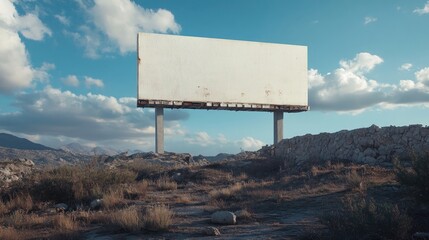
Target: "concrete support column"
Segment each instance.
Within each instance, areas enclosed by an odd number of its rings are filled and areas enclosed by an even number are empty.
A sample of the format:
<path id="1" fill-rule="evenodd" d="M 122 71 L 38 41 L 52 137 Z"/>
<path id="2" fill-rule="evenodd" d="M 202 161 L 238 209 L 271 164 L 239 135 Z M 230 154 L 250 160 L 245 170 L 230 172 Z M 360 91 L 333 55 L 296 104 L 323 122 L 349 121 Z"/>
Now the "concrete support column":
<path id="1" fill-rule="evenodd" d="M 164 154 L 164 109 L 161 107 L 156 107 L 155 110 L 155 129 L 156 127 L 155 134 L 155 145 L 156 153 Z"/>
<path id="2" fill-rule="evenodd" d="M 283 112 L 281 111 L 275 111 L 273 112 L 274 126 L 274 144 L 278 143 L 279 142 L 283 139 Z"/>

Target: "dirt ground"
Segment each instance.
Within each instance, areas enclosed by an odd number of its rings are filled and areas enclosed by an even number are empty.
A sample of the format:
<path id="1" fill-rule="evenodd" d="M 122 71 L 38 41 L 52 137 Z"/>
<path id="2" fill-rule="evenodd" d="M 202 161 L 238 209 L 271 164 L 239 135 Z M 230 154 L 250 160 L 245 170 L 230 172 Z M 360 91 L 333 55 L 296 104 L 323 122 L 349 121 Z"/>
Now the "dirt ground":
<path id="1" fill-rule="evenodd" d="M 187 169 L 179 169 L 171 170 L 166 174 L 173 175 L 180 171 L 182 178 L 179 182 L 176 190 L 158 190 L 152 186 L 144 200 L 131 203 L 143 208 L 154 203 L 165 204 L 174 212 L 174 222 L 167 232 L 140 231 L 135 233 L 115 232 L 103 226 L 90 226 L 88 230 L 80 236 L 85 239 L 238 239 L 303 239 L 310 234 L 326 231 L 325 227 L 320 223 L 319 218 L 323 213 L 333 211 L 338 209 L 345 197 L 369 197 L 387 202 L 407 204 L 410 198 L 402 188 L 397 183 L 392 169 L 359 165 L 346 165 L 342 164 L 313 167 L 307 170 L 293 171 L 282 171 L 277 162 L 264 159 L 254 159 L 238 163 L 216 164 L 210 166 Z M 243 219 L 238 218 L 236 225 L 219 225 L 211 223 L 210 218 L 212 213 L 219 210 L 237 211 L 245 209 L 250 215 Z M 203 233 L 203 229 L 209 226 L 219 228 L 220 236 L 208 236 Z"/>

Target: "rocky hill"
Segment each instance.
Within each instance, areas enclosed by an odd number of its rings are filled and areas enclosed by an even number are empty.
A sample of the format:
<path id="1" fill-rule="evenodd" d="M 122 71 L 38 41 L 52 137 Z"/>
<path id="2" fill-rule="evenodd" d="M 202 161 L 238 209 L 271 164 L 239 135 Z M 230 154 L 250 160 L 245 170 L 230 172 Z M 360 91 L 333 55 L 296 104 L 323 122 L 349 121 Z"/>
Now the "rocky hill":
<path id="1" fill-rule="evenodd" d="M 87 155 L 116 155 L 120 152 L 119 151 L 114 149 L 109 148 L 97 147 L 91 147 L 85 146 L 75 142 L 74 142 L 63 146 L 59 149 L 76 154 Z"/>
<path id="2" fill-rule="evenodd" d="M 379 127 L 373 124 L 371 127 L 347 131 L 345 130 L 334 133 L 323 133 L 315 135 L 308 134 L 306 135 L 283 140 L 279 143 L 273 146 L 275 156 L 285 159 L 285 161 L 298 165 L 308 162 L 341 161 L 351 161 L 357 163 L 391 165 L 393 159 L 409 159 L 414 157 L 425 156 L 429 155 L 429 127 L 420 125 L 413 125 L 401 127 Z"/>
<path id="3" fill-rule="evenodd" d="M 11 148 L 19 149 L 32 150 L 55 150 L 53 149 L 48 147 L 40 144 L 35 143 L 24 138 L 20 138 L 13 135 L 4 133 L 0 133 L 0 147 Z"/>
<path id="4" fill-rule="evenodd" d="M 91 161 L 91 156 L 75 154 L 67 152 L 60 150 L 25 150 L 12 148 L 8 148 L 0 147 L 0 162 L 5 161 L 9 159 L 29 159 L 33 161 L 37 165 L 43 164 L 56 165 L 73 163 L 77 163 L 81 161 Z"/>

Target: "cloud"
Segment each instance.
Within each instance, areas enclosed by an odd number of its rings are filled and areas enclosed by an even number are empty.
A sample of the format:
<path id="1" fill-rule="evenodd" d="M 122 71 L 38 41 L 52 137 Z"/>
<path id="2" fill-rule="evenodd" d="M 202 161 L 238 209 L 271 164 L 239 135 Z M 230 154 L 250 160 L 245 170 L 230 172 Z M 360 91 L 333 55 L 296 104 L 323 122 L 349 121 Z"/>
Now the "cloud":
<path id="1" fill-rule="evenodd" d="M 402 64 L 399 68 L 399 70 L 405 71 L 409 71 L 413 65 L 410 63 L 406 63 Z"/>
<path id="2" fill-rule="evenodd" d="M 70 25 L 70 21 L 66 16 L 57 14 L 53 16 L 58 20 L 58 21 L 64 25 L 68 26 Z"/>
<path id="3" fill-rule="evenodd" d="M 10 94 L 12 92 L 19 89 L 31 86 L 32 82 L 35 78 L 43 78 L 49 75 L 43 70 L 50 67 L 48 66 L 43 66 L 39 69 L 34 69 L 29 62 L 25 46 L 20 37 L 19 32 L 26 38 L 33 40 L 42 40 L 45 35 L 51 35 L 51 31 L 44 25 L 36 15 L 30 13 L 22 16 L 18 14 L 12 1 L 0 1 L 0 56 L 2 56 L 0 59 L 0 93 Z"/>
<path id="4" fill-rule="evenodd" d="M 191 137 L 189 137 L 185 138 L 185 140 L 188 144 L 197 145 L 204 147 L 216 144 L 215 140 L 211 138 L 207 132 L 197 132 Z"/>
<path id="5" fill-rule="evenodd" d="M 420 15 L 427 14 L 429 13 L 429 1 L 427 1 L 425 5 L 424 4 L 423 8 L 418 9 L 420 8 L 418 8 L 413 11 L 415 13 Z"/>
<path id="6" fill-rule="evenodd" d="M 106 143 L 112 143 L 125 145 L 145 141 L 152 142 L 154 122 L 154 115 L 145 109 L 136 108 L 136 98 L 118 98 L 96 94 L 77 95 L 69 91 L 64 91 L 48 86 L 42 90 L 30 93 L 21 93 L 17 95 L 14 105 L 19 111 L 13 112 L 5 112 L 0 114 L 0 129 L 6 130 L 12 132 L 33 135 L 39 135 L 47 137 L 61 137 L 71 139 L 78 139 L 84 141 L 95 141 L 101 144 Z M 165 118 L 166 134 L 168 137 L 169 133 L 178 134 L 181 127 L 177 120 L 171 120 L 167 115 Z M 181 121 L 185 120 L 190 116 L 186 115 L 182 115 Z M 179 109 L 174 112 L 180 112 Z"/>
<path id="7" fill-rule="evenodd" d="M 243 137 L 239 142 L 240 147 L 242 150 L 251 151 L 259 150 L 261 147 L 265 145 L 262 141 L 259 140 L 252 137 Z"/>
<path id="8" fill-rule="evenodd" d="M 324 76 L 319 74 L 317 70 L 309 69 L 309 99 L 310 105 L 313 110 L 344 111 L 350 111 L 357 110 L 371 106 L 379 102 L 383 96 L 383 92 L 380 91 L 380 86 L 376 81 L 367 79 L 365 74 L 372 70 L 377 65 L 384 61 L 380 57 L 367 53 L 358 53 L 354 59 L 349 61 L 343 60 L 340 61 L 340 67 Z"/>
<path id="9" fill-rule="evenodd" d="M 77 87 L 80 85 L 80 82 L 76 75 L 69 75 L 65 78 L 62 78 L 62 82 L 66 85 L 70 86 Z"/>
<path id="10" fill-rule="evenodd" d="M 354 59 L 350 60 L 343 60 L 339 61 L 340 67 L 324 75 L 320 74 L 315 68 L 308 71 L 309 89 L 309 103 L 312 110 L 321 111 L 332 111 L 358 113 L 362 112 L 368 108 L 377 107 L 383 108 L 387 107 L 391 108 L 395 106 L 410 106 L 429 102 L 429 67 L 427 67 L 415 72 L 415 80 L 400 80 L 398 84 L 384 84 L 368 78 L 367 74 L 371 72 L 375 67 L 383 62 L 382 57 L 368 53 L 358 53 Z"/>
<path id="11" fill-rule="evenodd" d="M 146 9 L 129 0 L 95 0 L 91 1 L 79 1 L 80 5 L 85 12 L 88 18 L 87 24 L 80 27 L 78 32 L 65 32 L 74 38 L 76 42 L 85 47 L 85 55 L 91 58 L 98 58 L 100 54 L 113 52 L 117 48 L 121 54 L 136 51 L 136 37 L 138 32 L 178 33 L 181 31 L 181 26 L 176 22 L 173 14 L 169 11 L 165 9 Z M 108 38 L 108 41 L 103 40 Z"/>
<path id="12" fill-rule="evenodd" d="M 102 80 L 98 79 L 97 79 L 90 77 L 85 76 L 84 79 L 85 77 L 85 84 L 87 88 L 91 88 L 93 86 L 100 88 L 104 87 L 104 84 Z"/>
<path id="13" fill-rule="evenodd" d="M 377 21 L 378 19 L 374 17 L 366 16 L 364 19 L 364 24 L 366 25 Z"/>
<path id="14" fill-rule="evenodd" d="M 189 134 L 185 139 L 186 143 L 192 145 L 196 145 L 207 149 L 211 148 L 215 148 L 219 151 L 231 151 L 231 149 L 236 149 L 240 148 L 241 150 L 252 151 L 260 149 L 261 147 L 265 145 L 262 141 L 249 136 L 243 138 L 239 140 L 230 140 L 226 138 L 224 134 L 220 134 L 216 137 L 211 136 L 206 132 L 198 132 L 193 134 Z"/>

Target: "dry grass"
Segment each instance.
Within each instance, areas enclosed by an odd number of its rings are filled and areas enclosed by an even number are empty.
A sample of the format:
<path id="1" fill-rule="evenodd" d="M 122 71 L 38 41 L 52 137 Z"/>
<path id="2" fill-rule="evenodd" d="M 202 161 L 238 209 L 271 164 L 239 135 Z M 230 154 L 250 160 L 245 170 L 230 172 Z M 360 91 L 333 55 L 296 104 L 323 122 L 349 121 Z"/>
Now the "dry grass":
<path id="1" fill-rule="evenodd" d="M 275 191 L 270 189 L 253 189 L 255 190 L 250 190 L 246 193 L 249 197 L 249 199 L 258 200 L 264 200 L 272 198 L 274 198 L 279 194 Z"/>
<path id="2" fill-rule="evenodd" d="M 103 194 L 109 191 L 113 186 L 123 184 L 135 182 L 136 175 L 135 173 L 125 169 L 110 169 L 94 166 L 90 165 L 78 166 L 64 166 L 39 173 L 35 178 L 33 186 L 29 186 L 32 196 L 37 198 L 38 201 L 64 202 L 66 203 L 89 202 L 96 198 L 101 198 Z"/>
<path id="3" fill-rule="evenodd" d="M 207 184 L 215 184 L 226 183 L 230 183 L 235 179 L 231 173 L 231 172 L 222 171 L 222 170 L 204 168 L 200 169 L 196 172 L 194 172 L 189 180 L 190 181 L 198 183 Z"/>
<path id="4" fill-rule="evenodd" d="M 118 188 L 114 189 L 112 189 L 108 191 L 108 192 L 104 194 L 102 203 L 102 207 L 106 209 L 110 209 L 122 204 L 124 200 L 124 195 L 122 190 Z"/>
<path id="5" fill-rule="evenodd" d="M 174 202 L 177 203 L 188 204 L 192 202 L 193 201 L 192 197 L 188 194 L 184 194 L 180 195 L 176 195 L 174 198 Z"/>
<path id="6" fill-rule="evenodd" d="M 235 183 L 234 185 L 225 188 L 217 189 L 213 190 L 209 192 L 209 194 L 210 198 L 217 199 L 227 199 L 231 197 L 243 188 L 243 184 L 239 183 Z"/>
<path id="7" fill-rule="evenodd" d="M 174 180 L 173 182 L 168 175 L 163 175 L 157 180 L 156 180 L 155 184 L 158 190 L 176 190 L 177 188 L 177 184 Z"/>
<path id="8" fill-rule="evenodd" d="M 110 214 L 111 223 L 119 227 L 123 230 L 129 232 L 135 232 L 141 230 L 142 225 L 141 215 L 136 206 L 133 206 L 128 208 L 117 211 Z"/>
<path id="9" fill-rule="evenodd" d="M 411 229 L 412 220 L 407 214 L 396 205 L 383 202 L 381 203 L 376 202 L 372 199 L 358 198 L 354 196 L 344 199 L 343 206 L 339 206 L 338 210 L 326 213 L 320 217 L 322 224 L 326 225 L 329 231 L 329 239 L 390 239 L 394 240 L 409 239 L 409 233 Z"/>
<path id="10" fill-rule="evenodd" d="M 54 228 L 59 230 L 74 231 L 78 229 L 79 227 L 79 225 L 72 216 L 70 216 L 61 214 L 56 216 L 53 219 L 53 226 Z"/>
<path id="11" fill-rule="evenodd" d="M 210 199 L 208 203 L 208 205 L 216 209 L 222 210 L 227 208 L 227 205 L 224 200 L 220 199 Z M 206 209 L 205 207 L 206 211 L 212 211 L 213 209 L 207 207 Z"/>
<path id="12" fill-rule="evenodd" d="M 241 210 L 236 212 L 235 213 L 237 217 L 237 219 L 246 220 L 250 219 L 252 218 L 252 214 L 246 209 Z"/>
<path id="13" fill-rule="evenodd" d="M 5 225 L 13 227 L 17 229 L 29 228 L 46 223 L 48 218 L 44 216 L 39 216 L 36 214 L 27 214 L 22 210 L 18 210 L 14 212 L 9 216 L 3 220 L 3 221 Z"/>
<path id="14" fill-rule="evenodd" d="M 7 204 L 7 209 L 12 210 L 23 210 L 26 212 L 28 212 L 33 209 L 34 203 L 33 205 L 33 200 L 29 193 L 19 193 L 21 194 L 16 194 Z"/>
<path id="15" fill-rule="evenodd" d="M 145 180 L 129 185 L 127 188 L 124 189 L 124 197 L 127 199 L 137 200 L 136 199 L 140 200 L 144 199 L 147 193 L 148 189 L 149 182 Z"/>
<path id="16" fill-rule="evenodd" d="M 2 216 L 7 213 L 9 212 L 9 210 L 7 206 L 4 202 L 0 200 L 0 216 Z"/>
<path id="17" fill-rule="evenodd" d="M 150 207 L 146 209 L 146 212 L 144 216 L 144 225 L 146 229 L 153 231 L 163 231 L 167 230 L 172 223 L 173 221 L 173 212 L 165 205 L 155 205 L 157 206 Z"/>
<path id="18" fill-rule="evenodd" d="M 0 226 L 0 239 L 5 240 L 19 240 L 23 239 L 23 237 L 21 233 L 16 230 L 16 229 L 12 227 L 2 228 Z"/>
<path id="19" fill-rule="evenodd" d="M 348 174 L 346 176 L 345 181 L 348 186 L 348 188 L 354 191 L 357 191 L 362 192 L 366 190 L 362 175 L 359 175 L 355 169 L 351 169 L 353 170 Z"/>

